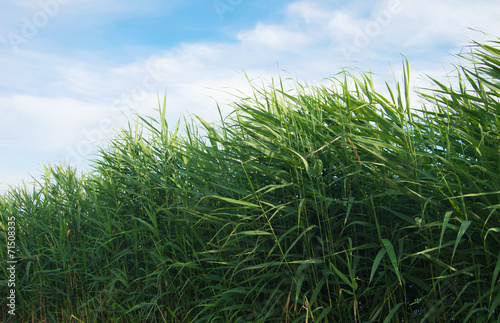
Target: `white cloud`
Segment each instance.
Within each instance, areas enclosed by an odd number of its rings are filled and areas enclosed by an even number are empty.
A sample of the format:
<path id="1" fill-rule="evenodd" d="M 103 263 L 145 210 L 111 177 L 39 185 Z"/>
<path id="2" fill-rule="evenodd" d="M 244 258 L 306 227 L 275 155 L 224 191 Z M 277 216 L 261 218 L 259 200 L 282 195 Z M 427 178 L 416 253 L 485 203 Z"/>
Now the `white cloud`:
<path id="1" fill-rule="evenodd" d="M 319 23 L 323 23 L 331 18 L 330 13 L 323 8 L 318 2 L 302 1 L 291 3 L 287 8 L 287 13 L 291 16 L 295 16 L 304 20 L 306 24 Z"/>
<path id="2" fill-rule="evenodd" d="M 500 11 L 500 3 L 488 0 L 479 0 L 472 3 L 466 0 L 447 0 L 443 1 L 421 0 L 387 0 L 368 3 L 361 1 L 353 1 L 341 4 L 318 0 L 307 0 L 293 3 L 288 8 L 288 14 L 294 17 L 302 19 L 310 35 L 321 35 L 315 38 L 326 37 L 342 42 L 349 42 L 355 46 L 360 34 L 368 38 L 366 48 L 375 52 L 385 47 L 390 50 L 397 48 L 408 51 L 405 55 L 411 55 L 412 50 L 423 47 L 430 50 L 437 44 L 456 45 L 461 46 L 473 39 L 487 39 L 476 32 L 468 28 L 472 28 L 492 33 L 500 29 L 500 21 L 497 16 Z M 371 14 L 366 15 L 366 6 L 371 6 Z"/>
<path id="3" fill-rule="evenodd" d="M 495 32 L 500 29 L 500 19 L 498 19 L 498 12 L 500 12 L 500 3 L 495 1 L 483 0 L 474 1 L 473 5 L 470 1 L 462 0 L 455 1 L 449 0 L 436 2 L 428 0 L 424 1 L 411 0 L 404 3 L 404 10 L 398 19 L 397 23 L 400 33 L 411 32 L 405 41 L 406 46 L 425 46 L 442 42 L 464 43 L 474 39 L 483 38 L 483 36 L 468 28 L 472 28 L 489 32 Z"/>
<path id="4" fill-rule="evenodd" d="M 267 25 L 262 23 L 258 23 L 255 29 L 239 33 L 237 38 L 240 40 L 243 46 L 263 51 L 271 50 L 273 52 L 278 52 L 287 51 L 295 53 L 303 51 L 305 46 L 309 43 L 309 38 L 306 34 L 289 29 L 284 26 L 274 25 Z"/>
<path id="5" fill-rule="evenodd" d="M 74 143 L 79 137 L 78 131 L 90 126 L 98 119 L 104 116 L 104 109 L 100 106 L 83 102 L 69 98 L 45 98 L 23 95 L 16 95 L 11 98 L 0 98 L 0 110 L 3 115 L 10 115 L 7 120 L 2 120 L 3 125 L 9 128 L 9 134 L 2 130 L 2 136 L 10 136 L 14 135 L 18 138 L 23 138 L 27 149 L 38 149 L 44 151 L 48 151 L 61 149 L 67 145 Z M 12 121 L 16 126 L 12 127 Z"/>

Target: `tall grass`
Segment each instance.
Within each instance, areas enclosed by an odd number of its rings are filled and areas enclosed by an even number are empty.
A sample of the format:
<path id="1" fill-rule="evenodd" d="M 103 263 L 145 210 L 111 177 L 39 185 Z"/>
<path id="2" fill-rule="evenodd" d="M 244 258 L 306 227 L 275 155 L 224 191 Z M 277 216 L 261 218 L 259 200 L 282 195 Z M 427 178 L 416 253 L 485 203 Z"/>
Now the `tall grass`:
<path id="1" fill-rule="evenodd" d="M 285 91 L 282 84 L 254 88 L 254 97 L 240 97 L 234 105 L 234 111 L 216 126 L 199 119 L 180 131 L 179 125 L 171 130 L 165 120 L 165 102 L 160 103 L 160 119 L 141 117 L 137 124 L 122 131 L 95 159 L 93 173 L 78 176 L 72 167 L 50 166 L 34 189 L 16 188 L 0 198 L 3 241 L 8 216 L 17 217 L 17 316 L 32 322 L 92 322 L 97 321 L 142 322 L 483 322 L 500 320 L 500 235 L 500 41 L 474 45 L 472 54 L 458 72 L 458 85 L 447 85 L 433 79 L 434 89 L 425 92 L 426 107 L 414 107 L 410 101 L 409 68 L 406 62 L 403 80 L 384 97 L 375 90 L 369 75 L 354 76 L 345 74 L 332 80 L 329 86 L 307 87 L 297 84 L 295 91 Z M 8 319 L 5 299 L 1 299 L 2 319 Z M 0 257 L 7 259 L 6 245 L 1 244 Z M 7 277 L 5 265 L 0 270 Z"/>

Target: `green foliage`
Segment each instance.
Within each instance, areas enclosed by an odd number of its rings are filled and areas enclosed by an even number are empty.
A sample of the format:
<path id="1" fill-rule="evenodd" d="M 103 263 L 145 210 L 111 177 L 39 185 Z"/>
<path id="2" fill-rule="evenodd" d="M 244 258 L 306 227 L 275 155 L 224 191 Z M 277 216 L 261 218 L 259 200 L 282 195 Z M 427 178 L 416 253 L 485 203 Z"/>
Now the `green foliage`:
<path id="1" fill-rule="evenodd" d="M 434 81 L 436 88 L 422 95 L 430 106 L 418 109 L 410 104 L 409 69 L 405 63 L 404 83 L 390 90 L 388 98 L 376 92 L 367 74 L 358 78 L 345 74 L 331 81 L 331 86 L 303 87 L 299 83 L 294 91 L 285 91 L 282 84 L 262 89 L 254 86 L 254 98 L 239 98 L 233 113 L 216 126 L 199 119 L 204 135 L 199 134 L 194 124 L 188 124 L 182 136 L 178 126 L 171 132 L 165 120 L 165 101 L 160 109 L 160 119 L 141 117 L 135 128 L 125 129 L 101 151 L 91 174 L 77 176 L 71 167 L 49 167 L 37 187 L 13 189 L 0 199 L 2 238 L 5 242 L 7 217 L 16 216 L 18 316 L 38 321 L 77 322 L 111 321 L 142 322 L 431 322 L 498 321 L 500 308 L 500 212 L 500 41 L 474 45 L 471 68 L 461 68 L 457 87 Z M 7 259 L 6 245 L 1 244 L 0 257 Z M 2 313 L 7 313 L 5 299 L 1 300 Z M 8 276 L 5 266 L 1 268 L 3 278 Z"/>

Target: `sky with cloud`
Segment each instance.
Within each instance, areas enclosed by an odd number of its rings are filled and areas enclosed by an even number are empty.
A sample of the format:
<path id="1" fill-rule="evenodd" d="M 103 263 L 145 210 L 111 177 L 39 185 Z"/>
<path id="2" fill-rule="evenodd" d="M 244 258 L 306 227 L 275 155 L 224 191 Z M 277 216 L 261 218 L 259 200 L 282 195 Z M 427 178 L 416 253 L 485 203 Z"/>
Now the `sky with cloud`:
<path id="1" fill-rule="evenodd" d="M 104 146 L 117 130 L 135 120 L 135 114 L 157 116 L 158 98 L 167 93 L 167 120 L 172 126 L 184 116 L 198 115 L 213 123 L 219 118 L 217 102 L 225 115 L 231 111 L 230 104 L 239 90 L 246 93 L 250 89 L 247 78 L 269 82 L 274 78 L 288 78 L 312 85 L 323 83 L 345 68 L 354 71 L 373 72 L 376 84 L 394 83 L 394 77 L 400 78 L 403 55 L 410 61 L 413 87 L 427 86 L 426 75 L 444 79 L 457 61 L 456 54 L 465 51 L 472 40 L 483 41 L 495 39 L 500 28 L 500 2 L 491 0 L 355 0 L 349 1 L 323 0 L 284 1 L 280 0 L 26 0 L 3 0 L 0 7 L 0 194 L 23 180 L 30 182 L 49 163 L 69 163 L 84 171 L 100 145 Z"/>

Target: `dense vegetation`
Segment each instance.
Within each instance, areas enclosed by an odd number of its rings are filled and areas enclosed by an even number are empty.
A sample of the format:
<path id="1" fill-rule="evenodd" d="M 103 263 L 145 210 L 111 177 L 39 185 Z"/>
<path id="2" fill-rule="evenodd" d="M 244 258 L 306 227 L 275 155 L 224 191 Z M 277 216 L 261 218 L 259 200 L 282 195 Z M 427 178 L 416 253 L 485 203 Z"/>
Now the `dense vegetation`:
<path id="1" fill-rule="evenodd" d="M 500 288 L 500 41 L 476 45 L 457 72 L 457 85 L 448 85 L 432 80 L 433 90 L 425 91 L 426 106 L 411 106 L 408 68 L 405 64 L 404 80 L 385 97 L 376 91 L 368 74 L 357 78 L 346 73 L 332 80 L 330 86 L 304 87 L 299 84 L 294 91 L 284 91 L 282 84 L 254 89 L 255 98 L 239 98 L 232 113 L 215 126 L 198 119 L 202 132 L 190 122 L 183 131 L 168 128 L 165 118 L 165 103 L 160 104 L 160 119 L 142 117 L 136 126 L 123 130 L 93 162 L 93 173 L 80 176 L 71 167 L 49 166 L 34 190 L 24 187 L 13 189 L 0 198 L 1 240 L 7 242 L 7 217 L 16 217 L 17 266 L 17 298 L 16 317 L 26 322 L 384 322 L 482 322 L 499 320 Z M 0 306 L 4 321 L 9 317 L 4 296 Z M 7 259 L 6 243 L 0 246 L 0 259 Z M 4 264 L 0 270 L 2 277 L 10 276 Z M 0 289 L 7 290 L 7 280 L 1 280 Z"/>

